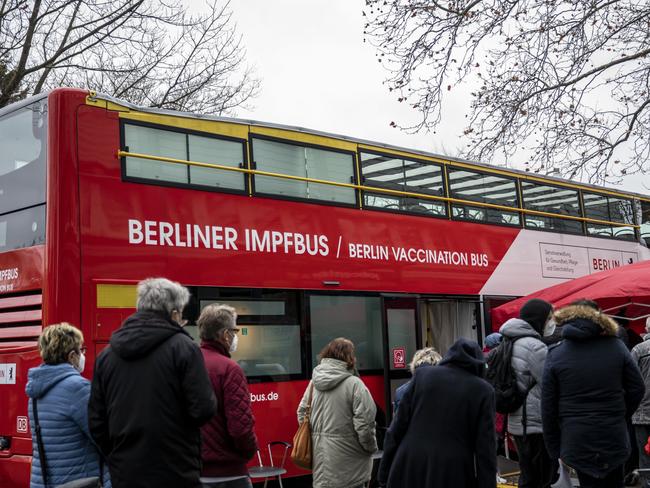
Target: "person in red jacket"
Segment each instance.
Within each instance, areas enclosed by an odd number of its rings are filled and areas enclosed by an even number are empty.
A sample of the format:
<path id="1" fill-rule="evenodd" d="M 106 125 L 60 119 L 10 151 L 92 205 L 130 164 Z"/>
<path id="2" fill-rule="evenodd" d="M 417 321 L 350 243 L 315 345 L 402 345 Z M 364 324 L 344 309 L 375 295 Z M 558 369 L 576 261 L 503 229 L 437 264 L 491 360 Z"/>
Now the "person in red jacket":
<path id="1" fill-rule="evenodd" d="M 227 305 L 211 304 L 204 308 L 197 322 L 202 343 L 201 348 L 210 381 L 218 402 L 217 414 L 201 428 L 203 469 L 202 476 L 220 479 L 217 484 L 211 483 L 211 487 L 228 488 L 247 488 L 252 487 L 248 474 L 247 463 L 257 452 L 257 441 L 254 431 L 254 420 L 251 409 L 250 395 L 244 373 L 241 367 L 230 358 L 230 353 L 236 350 L 239 330 L 236 324 L 237 315 L 235 309 Z"/>

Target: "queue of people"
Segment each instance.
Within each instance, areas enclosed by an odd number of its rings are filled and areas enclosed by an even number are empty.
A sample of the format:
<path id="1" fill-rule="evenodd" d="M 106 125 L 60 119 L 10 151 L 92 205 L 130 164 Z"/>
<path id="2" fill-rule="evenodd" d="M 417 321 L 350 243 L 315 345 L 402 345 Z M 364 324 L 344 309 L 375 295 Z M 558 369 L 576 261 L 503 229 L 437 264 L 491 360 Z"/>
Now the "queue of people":
<path id="1" fill-rule="evenodd" d="M 183 327 L 183 311 L 189 300 L 189 292 L 178 283 L 156 277 L 138 283 L 136 313 L 126 319 L 96 360 L 92 383 L 81 376 L 86 363 L 82 332 L 67 323 L 46 327 L 37 342 L 43 364 L 29 371 L 27 389 L 33 444 L 31 488 L 46 488 L 88 477 L 105 487 L 201 487 L 200 476 L 209 477 L 214 488 L 251 488 L 247 465 L 258 450 L 247 380 L 240 366 L 229 357 L 238 345 L 237 313 L 231 306 L 214 304 L 204 307 L 197 321 L 201 343 L 199 348 Z M 507 349 L 514 382 L 523 400 L 508 416 L 504 426 L 516 444 L 521 471 L 519 487 L 548 488 L 556 481 L 559 465 L 567 465 L 576 471 L 582 487 L 621 488 L 632 445 L 627 424 L 634 423 L 641 467 L 650 467 L 650 456 L 644 451 L 650 432 L 650 322 L 646 327 L 648 334 L 630 353 L 620 337 L 619 325 L 586 299 L 557 310 L 543 300 L 531 300 L 522 307 L 518 318 L 507 321 L 485 344 L 491 355 Z M 412 379 L 398 389 L 393 420 L 386 434 L 376 482 L 386 487 L 497 487 L 496 389 L 486 379 L 486 359 L 478 343 L 460 337 L 442 358 L 432 347 L 417 352 L 411 364 Z M 377 453 L 376 404 L 357 371 L 354 343 L 345 338 L 336 338 L 321 350 L 318 364 L 297 408 L 298 425 L 307 417 L 310 428 L 313 482 L 315 488 L 360 488 L 368 485 L 373 472 L 373 454 Z"/>
<path id="2" fill-rule="evenodd" d="M 630 418 L 635 426 L 641 467 L 650 466 L 650 451 L 647 447 L 650 424 L 650 319 L 644 342 L 636 345 L 631 355 L 622 339 L 618 324 L 602 312 L 593 301 L 581 300 L 554 312 L 550 303 L 533 299 L 523 306 L 518 317 L 503 324 L 498 335 L 490 335 L 486 350 L 496 351 L 501 343 L 510 347 L 510 364 L 517 388 L 523 397 L 521 405 L 507 415 L 507 432 L 515 441 L 520 468 L 518 487 L 547 488 L 557 481 L 560 466 L 574 468 L 582 488 L 623 488 L 625 465 L 632 452 L 627 426 Z M 419 486 L 495 487 L 497 482 L 494 389 L 484 378 L 486 361 L 475 343 L 460 338 L 451 348 L 439 365 L 416 372 L 389 428 L 379 474 L 380 483 L 391 488 Z"/>

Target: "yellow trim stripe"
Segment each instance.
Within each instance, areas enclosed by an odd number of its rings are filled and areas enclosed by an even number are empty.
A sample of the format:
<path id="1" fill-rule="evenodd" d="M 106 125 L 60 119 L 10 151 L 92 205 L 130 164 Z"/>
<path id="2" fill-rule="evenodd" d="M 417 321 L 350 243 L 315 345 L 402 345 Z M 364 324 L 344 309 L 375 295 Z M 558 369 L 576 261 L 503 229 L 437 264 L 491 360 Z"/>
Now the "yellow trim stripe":
<path id="1" fill-rule="evenodd" d="M 158 125 L 162 125 L 176 128 L 241 139 L 247 139 L 249 131 L 248 126 L 244 124 L 238 124 L 208 120 L 190 118 L 172 117 L 158 114 L 135 112 L 120 112 L 119 116 L 121 119 L 137 121 Z"/>
<path id="2" fill-rule="evenodd" d="M 277 142 L 284 142 L 288 143 L 295 142 L 320 146 L 354 152 L 357 150 L 357 144 L 352 142 L 342 140 L 329 137 L 284 129 L 255 126 L 249 126 L 251 136 L 259 135 L 283 140 Z"/>
<path id="3" fill-rule="evenodd" d="M 202 167 L 244 173 L 251 175 L 269 176 L 291 180 L 307 182 L 380 193 L 455 203 L 471 206 L 490 208 L 512 212 L 521 212 L 525 214 L 560 218 L 618 227 L 627 227 L 637 228 L 641 226 L 630 224 L 613 222 L 576 216 L 566 215 L 520 208 L 453 198 L 381 188 L 349 183 L 336 182 L 325 180 L 244 168 L 234 167 L 217 164 L 198 162 L 125 151 L 118 151 L 118 157 L 129 157 Z"/>
<path id="4" fill-rule="evenodd" d="M 135 308 L 137 295 L 137 285 L 98 284 L 96 288 L 97 302 L 97 308 Z"/>

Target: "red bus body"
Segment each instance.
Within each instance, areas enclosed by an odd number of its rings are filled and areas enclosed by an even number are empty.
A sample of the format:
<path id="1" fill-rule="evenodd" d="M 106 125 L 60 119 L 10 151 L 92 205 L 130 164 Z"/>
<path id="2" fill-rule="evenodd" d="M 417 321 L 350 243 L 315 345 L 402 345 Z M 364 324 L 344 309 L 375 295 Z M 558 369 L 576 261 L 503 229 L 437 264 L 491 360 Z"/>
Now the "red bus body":
<path id="1" fill-rule="evenodd" d="M 592 249 L 596 240 L 613 252 L 620 248 L 635 260 L 648 259 L 647 249 L 637 243 L 622 243 L 580 236 L 564 236 L 503 226 L 422 217 L 312 203 L 135 183 L 124 181 L 118 151 L 121 145 L 119 112 L 87 103 L 88 92 L 63 88 L 48 94 L 47 228 L 45 245 L 0 253 L 0 270 L 18 270 L 18 276 L 11 281 L 11 293 L 0 294 L 0 323 L 40 322 L 45 325 L 66 320 L 82 328 L 88 348 L 85 376 L 91 378 L 94 358 L 108 344 L 111 334 L 134 309 L 122 306 L 99 306 L 98 285 L 133 285 L 145 277 L 163 276 L 192 287 L 224 287 L 380 293 L 390 296 L 519 296 L 561 278 L 529 276 L 525 270 L 538 268 L 540 244 L 577 246 L 578 241 Z M 0 385 L 0 435 L 10 439 L 10 448 L 0 451 L 0 485 L 9 488 L 28 487 L 32 447 L 30 433 L 24 429 L 28 401 L 24 393 L 28 368 L 40 364 L 36 341 L 41 325 L 32 325 L 4 329 L 0 349 L 0 364 L 15 364 L 16 383 Z M 308 380 L 304 379 L 250 383 L 257 431 L 261 447 L 274 440 L 291 440 L 297 426 L 295 412 Z M 187 225 L 218 230 L 210 248 L 188 242 Z M 247 241 L 252 230 L 278 237 L 274 252 L 254 250 Z M 378 404 L 386 410 L 384 375 L 380 373 L 363 376 Z M 319 247 L 313 255 L 295 248 L 296 234 Z M 160 237 L 160 222 L 170 223 L 176 230 L 170 244 Z M 290 475 L 305 473 L 290 465 Z M 514 249 L 516 239 L 525 243 Z M 521 265 L 522 273 L 511 271 Z"/>

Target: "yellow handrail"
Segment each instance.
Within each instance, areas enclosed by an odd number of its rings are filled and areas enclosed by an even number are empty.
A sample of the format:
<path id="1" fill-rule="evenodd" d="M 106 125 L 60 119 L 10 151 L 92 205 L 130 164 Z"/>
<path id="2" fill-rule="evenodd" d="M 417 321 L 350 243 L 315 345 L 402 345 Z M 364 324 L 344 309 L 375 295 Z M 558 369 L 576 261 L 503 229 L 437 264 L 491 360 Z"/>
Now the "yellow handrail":
<path id="1" fill-rule="evenodd" d="M 307 182 L 386 194 L 431 200 L 496 209 L 516 213 L 521 212 L 525 214 L 550 217 L 618 227 L 625 227 L 640 228 L 639 225 L 614 222 L 602 220 L 527 209 L 520 207 L 510 207 L 501 205 L 427 194 L 395 190 L 356 184 L 330 181 L 307 177 L 296 176 L 253 169 L 235 167 L 218 164 L 198 162 L 160 156 L 129 152 L 120 150 L 116 153 L 118 157 L 129 157 L 201 167 L 242 173 L 247 174 L 280 178 L 291 180 Z"/>

